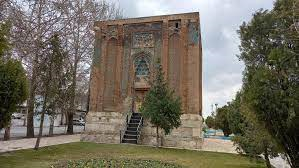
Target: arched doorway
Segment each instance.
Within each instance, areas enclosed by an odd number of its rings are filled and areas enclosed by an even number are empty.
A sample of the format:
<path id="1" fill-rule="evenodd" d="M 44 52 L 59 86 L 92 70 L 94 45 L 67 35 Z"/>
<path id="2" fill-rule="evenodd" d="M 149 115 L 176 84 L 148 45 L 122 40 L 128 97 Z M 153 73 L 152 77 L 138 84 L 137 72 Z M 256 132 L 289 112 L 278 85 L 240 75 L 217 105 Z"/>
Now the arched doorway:
<path id="1" fill-rule="evenodd" d="M 149 89 L 150 69 L 150 58 L 147 54 L 143 53 L 141 53 L 134 57 L 134 64 L 133 62 L 134 68 L 134 90 L 133 88 L 134 94 L 133 92 L 134 100 L 134 107 L 133 111 L 138 113 L 144 99 L 146 93 Z"/>

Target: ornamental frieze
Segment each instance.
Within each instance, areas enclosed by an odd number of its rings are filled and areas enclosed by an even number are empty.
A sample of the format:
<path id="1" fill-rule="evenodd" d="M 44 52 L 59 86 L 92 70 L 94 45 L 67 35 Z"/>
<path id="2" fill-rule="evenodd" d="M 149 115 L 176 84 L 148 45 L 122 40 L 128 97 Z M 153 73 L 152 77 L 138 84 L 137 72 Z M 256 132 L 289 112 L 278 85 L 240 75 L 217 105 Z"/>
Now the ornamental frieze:
<path id="1" fill-rule="evenodd" d="M 154 47 L 154 37 L 152 33 L 134 33 L 133 36 L 133 48 L 139 48 Z"/>
<path id="2" fill-rule="evenodd" d="M 128 33 L 129 32 L 142 32 L 157 31 L 161 31 L 162 29 L 162 22 L 156 22 L 152 23 L 144 23 L 138 24 L 124 25 L 124 32 Z"/>
<path id="3" fill-rule="evenodd" d="M 117 40 L 118 34 L 117 26 L 109 26 L 108 29 L 102 29 L 102 33 L 101 31 L 103 37 L 108 39 L 112 38 L 116 38 Z"/>

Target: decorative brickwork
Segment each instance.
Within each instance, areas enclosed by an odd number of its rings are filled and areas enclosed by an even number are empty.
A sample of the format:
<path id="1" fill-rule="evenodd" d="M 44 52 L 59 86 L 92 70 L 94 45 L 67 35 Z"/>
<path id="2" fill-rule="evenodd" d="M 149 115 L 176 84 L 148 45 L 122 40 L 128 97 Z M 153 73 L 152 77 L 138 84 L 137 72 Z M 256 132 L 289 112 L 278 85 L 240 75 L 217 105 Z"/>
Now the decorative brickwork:
<path id="1" fill-rule="evenodd" d="M 160 58 L 164 73 L 169 84 L 182 99 L 183 107 L 182 126 L 173 131 L 171 135 L 162 137 L 161 141 L 162 145 L 186 148 L 200 148 L 202 135 L 201 130 L 202 122 L 201 118 L 202 104 L 202 58 L 199 19 L 199 13 L 180 14 L 117 20 L 95 22 L 95 50 L 91 75 L 90 92 L 90 109 L 87 117 L 86 132 L 82 137 L 82 140 L 94 141 L 104 143 L 119 143 L 120 137 L 119 135 L 124 126 L 128 114 L 124 107 L 137 111 L 144 97 L 150 86 L 148 80 L 152 78 L 153 71 L 156 61 Z M 152 144 L 155 136 L 151 131 L 151 126 L 146 123 L 142 129 L 140 144 Z M 132 103 L 128 105 L 126 99 L 132 99 Z"/>
<path id="2" fill-rule="evenodd" d="M 151 33 L 134 33 L 133 36 L 133 47 L 136 48 L 152 47 L 154 47 L 154 43 L 153 34 Z"/>

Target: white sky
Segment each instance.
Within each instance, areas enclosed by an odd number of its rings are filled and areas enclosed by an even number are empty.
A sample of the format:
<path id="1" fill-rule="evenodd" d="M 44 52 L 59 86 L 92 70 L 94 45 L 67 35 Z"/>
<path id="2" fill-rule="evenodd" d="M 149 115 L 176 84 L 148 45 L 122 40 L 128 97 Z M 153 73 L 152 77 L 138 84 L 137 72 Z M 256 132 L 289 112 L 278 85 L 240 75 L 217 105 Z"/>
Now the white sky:
<path id="1" fill-rule="evenodd" d="M 236 32 L 243 21 L 249 21 L 251 18 L 253 13 L 261 8 L 266 9 L 271 9 L 273 5 L 273 0 L 111 0 L 113 1 L 117 1 L 122 9 L 125 17 L 137 17 L 159 15 L 192 12 L 199 12 L 200 14 L 203 49 L 203 116 L 205 117 L 211 114 L 211 104 L 219 103 L 219 107 L 234 98 L 235 93 L 241 88 L 242 82 L 242 76 L 243 66 L 242 62 L 239 62 L 236 56 L 239 52 L 238 46 L 240 42 Z"/>

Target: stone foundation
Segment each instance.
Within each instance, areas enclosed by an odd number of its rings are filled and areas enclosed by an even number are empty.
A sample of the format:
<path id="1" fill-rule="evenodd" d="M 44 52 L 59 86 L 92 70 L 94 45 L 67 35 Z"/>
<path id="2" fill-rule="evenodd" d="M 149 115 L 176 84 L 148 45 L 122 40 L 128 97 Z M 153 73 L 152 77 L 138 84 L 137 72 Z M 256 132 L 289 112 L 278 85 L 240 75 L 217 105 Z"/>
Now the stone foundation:
<path id="1" fill-rule="evenodd" d="M 81 135 L 81 141 L 87 141 L 99 143 L 111 143 L 116 144 L 120 143 L 120 130 L 124 131 L 126 124 L 126 119 L 127 113 L 113 112 L 90 112 L 87 116 L 87 120 L 85 133 Z M 159 131 L 159 140 L 160 146 L 181 148 L 188 149 L 201 149 L 203 141 L 202 138 L 202 120 L 201 116 L 194 114 L 182 114 L 181 119 L 182 124 L 179 128 L 172 130 L 171 135 L 165 135 L 161 128 Z M 156 127 L 152 126 L 150 123 L 145 121 L 143 126 L 141 130 L 141 135 L 138 144 L 156 146 Z"/>
<path id="2" fill-rule="evenodd" d="M 182 114 L 181 119 L 182 125 L 178 128 L 171 131 L 170 135 L 165 135 L 163 131 L 159 130 L 159 142 L 161 146 L 170 147 L 182 148 L 187 149 L 201 149 L 203 141 L 202 132 L 201 127 L 202 129 L 202 117 L 198 115 L 194 114 Z M 145 122 L 143 127 L 142 127 L 140 140 L 139 141 L 140 144 L 151 145 L 153 146 L 156 145 L 156 128 L 152 126 L 149 122 Z"/>
<path id="3" fill-rule="evenodd" d="M 86 129 L 84 133 L 81 137 L 81 141 L 90 141 L 100 143 L 120 143 L 120 130 L 124 129 L 124 128 L 126 124 L 126 116 L 124 113 L 116 112 L 90 112 L 87 116 L 86 121 L 87 119 L 86 125 Z"/>
<path id="4" fill-rule="evenodd" d="M 88 141 L 100 143 L 120 143 L 120 130 L 124 130 L 126 126 L 127 115 L 130 119 L 132 99 L 129 97 L 127 97 L 122 104 L 122 105 L 119 109 L 120 112 L 107 111 L 103 112 L 95 112 L 91 111 L 87 114 L 86 119 L 85 131 L 81 136 L 81 141 Z"/>

